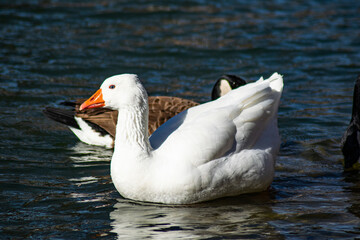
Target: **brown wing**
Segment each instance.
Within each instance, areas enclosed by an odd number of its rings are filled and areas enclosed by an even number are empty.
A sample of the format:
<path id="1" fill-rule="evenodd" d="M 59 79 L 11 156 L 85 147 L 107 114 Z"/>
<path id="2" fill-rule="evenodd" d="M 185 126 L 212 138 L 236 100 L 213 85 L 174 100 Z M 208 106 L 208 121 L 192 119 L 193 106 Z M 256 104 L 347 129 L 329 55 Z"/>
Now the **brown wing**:
<path id="1" fill-rule="evenodd" d="M 105 108 L 100 108 L 86 109 L 82 111 L 79 110 L 80 105 L 87 99 L 81 99 L 76 101 L 75 106 L 75 112 L 76 112 L 75 116 L 79 117 L 96 125 L 103 129 L 107 132 L 113 137 L 111 138 L 115 138 L 116 127 L 118 111 L 112 110 Z"/>
<path id="2" fill-rule="evenodd" d="M 149 97 L 149 136 L 160 126 L 172 117 L 189 108 L 199 105 L 200 104 L 193 101 L 175 97 L 159 96 L 154 97 Z"/>
<path id="3" fill-rule="evenodd" d="M 155 97 L 149 97 L 148 101 L 149 105 L 149 136 L 161 125 L 174 116 L 187 109 L 194 106 L 198 105 L 200 104 L 193 101 L 180 98 L 176 97 L 157 96 Z M 115 138 L 116 127 L 118 111 L 112 110 L 105 108 L 100 108 L 86 109 L 82 111 L 79 111 L 79 107 L 84 100 L 78 100 L 75 105 L 76 116 L 95 124 L 106 131 L 114 138 Z"/>

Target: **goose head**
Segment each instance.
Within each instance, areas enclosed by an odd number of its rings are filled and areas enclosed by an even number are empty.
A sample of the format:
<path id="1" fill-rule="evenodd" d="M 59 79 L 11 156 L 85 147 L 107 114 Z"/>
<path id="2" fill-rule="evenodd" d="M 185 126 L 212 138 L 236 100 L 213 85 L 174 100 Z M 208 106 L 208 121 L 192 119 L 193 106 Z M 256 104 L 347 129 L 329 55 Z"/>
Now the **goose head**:
<path id="1" fill-rule="evenodd" d="M 235 75 L 226 74 L 224 75 L 223 75 L 219 78 L 218 79 L 213 88 L 211 96 L 212 100 L 214 100 L 222 96 L 223 96 L 233 89 L 237 88 L 241 86 L 246 85 L 246 81 L 243 79 Z"/>
<path id="2" fill-rule="evenodd" d="M 102 84 L 99 90 L 98 90 L 87 100 L 80 106 L 80 111 L 86 109 L 104 107 L 115 110 L 117 110 L 122 107 L 130 106 L 135 107 L 139 106 L 139 107 L 147 105 L 147 95 L 146 91 L 142 85 L 137 75 L 133 74 L 120 74 L 122 75 L 117 75 L 107 78 Z"/>

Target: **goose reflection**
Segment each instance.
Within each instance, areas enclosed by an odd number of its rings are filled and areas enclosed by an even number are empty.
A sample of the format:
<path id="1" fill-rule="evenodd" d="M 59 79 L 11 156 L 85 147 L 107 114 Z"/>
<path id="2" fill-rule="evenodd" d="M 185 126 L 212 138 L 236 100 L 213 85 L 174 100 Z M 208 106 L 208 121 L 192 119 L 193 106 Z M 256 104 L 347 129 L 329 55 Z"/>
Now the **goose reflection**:
<path id="1" fill-rule="evenodd" d="M 360 173 L 357 171 L 348 171 L 350 172 L 345 172 L 343 173 L 344 177 L 344 180 L 348 185 L 344 187 L 345 192 L 347 192 L 349 196 L 347 203 L 350 205 L 347 207 L 347 211 L 354 215 L 359 219 L 360 217 L 360 205 L 359 201 L 360 183 Z"/>
<path id="2" fill-rule="evenodd" d="M 124 199 L 119 199 L 110 215 L 112 232 L 117 234 L 119 239 L 137 238 L 178 239 L 189 238 L 194 239 L 214 237 L 245 238 L 266 238 L 266 236 L 278 236 L 281 240 L 281 236 L 265 219 L 271 220 L 277 215 L 272 210 L 270 206 L 271 203 L 269 190 L 261 193 L 245 195 L 236 197 L 220 199 L 210 202 L 199 204 L 184 206 L 169 206 L 157 204 L 145 203 L 140 203 Z"/>
<path id="3" fill-rule="evenodd" d="M 112 192 L 116 193 L 111 181 L 109 169 L 110 162 L 113 151 L 111 149 L 107 149 L 100 147 L 88 145 L 79 141 L 78 143 L 69 150 L 69 161 L 73 167 L 68 174 L 68 180 L 74 187 L 74 191 L 69 195 L 78 203 L 90 203 L 102 205 L 108 205 L 112 206 L 113 203 L 108 203 L 108 197 Z"/>
<path id="4" fill-rule="evenodd" d="M 82 164 L 89 163 L 87 164 L 103 162 L 109 166 L 111 158 L 114 150 L 110 149 L 106 149 L 101 147 L 88 145 L 81 142 L 78 142 L 76 145 L 71 148 L 72 152 L 73 152 L 70 156 L 71 161 L 72 161 L 76 164 Z"/>

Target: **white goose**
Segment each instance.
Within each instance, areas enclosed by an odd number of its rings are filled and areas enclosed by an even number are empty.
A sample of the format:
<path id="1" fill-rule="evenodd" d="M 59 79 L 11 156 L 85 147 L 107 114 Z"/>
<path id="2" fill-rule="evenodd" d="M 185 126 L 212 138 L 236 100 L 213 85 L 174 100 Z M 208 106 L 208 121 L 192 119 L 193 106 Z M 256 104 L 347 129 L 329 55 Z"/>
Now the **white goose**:
<path id="1" fill-rule="evenodd" d="M 280 141 L 277 124 L 277 113 L 283 86 L 282 76 L 275 72 L 268 80 L 261 79 L 256 82 L 248 84 L 232 91 L 217 100 L 193 107 L 177 115 L 161 126 L 148 139 L 148 99 L 146 91 L 137 76 L 133 74 L 116 75 L 105 80 L 98 91 L 80 106 L 80 110 L 85 109 L 103 107 L 111 108 L 118 111 L 118 120 L 116 128 L 115 148 L 111 163 L 111 177 L 116 188 L 123 197 L 143 201 L 172 204 L 187 204 L 210 200 L 223 197 L 266 190 L 273 180 L 275 160 L 279 149 Z"/>

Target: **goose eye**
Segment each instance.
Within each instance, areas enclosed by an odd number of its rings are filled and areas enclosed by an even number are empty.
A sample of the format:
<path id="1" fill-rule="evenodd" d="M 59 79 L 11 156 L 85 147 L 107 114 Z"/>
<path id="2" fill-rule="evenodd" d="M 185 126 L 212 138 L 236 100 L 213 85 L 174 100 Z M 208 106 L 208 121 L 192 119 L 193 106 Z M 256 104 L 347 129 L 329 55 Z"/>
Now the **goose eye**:
<path id="1" fill-rule="evenodd" d="M 114 89 L 115 87 L 115 85 L 111 85 L 110 84 L 109 89 Z"/>

